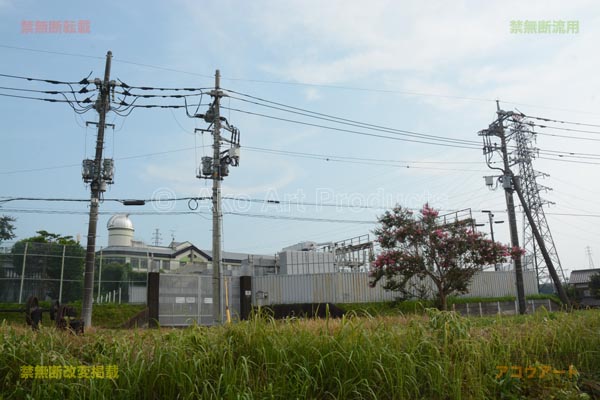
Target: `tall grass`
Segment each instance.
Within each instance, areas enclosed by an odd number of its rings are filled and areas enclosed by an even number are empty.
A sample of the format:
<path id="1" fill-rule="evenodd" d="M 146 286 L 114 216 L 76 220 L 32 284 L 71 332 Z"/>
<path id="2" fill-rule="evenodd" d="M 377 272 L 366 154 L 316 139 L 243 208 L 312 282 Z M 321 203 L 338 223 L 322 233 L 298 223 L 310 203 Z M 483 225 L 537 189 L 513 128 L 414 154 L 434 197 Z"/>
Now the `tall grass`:
<path id="1" fill-rule="evenodd" d="M 221 327 L 196 327 L 180 330 L 97 330 L 78 337 L 46 327 L 37 333 L 4 324 L 0 327 L 0 397 L 8 399 L 35 398 L 188 399 L 201 398 L 252 399 L 432 399 L 547 398 L 586 399 L 586 389 L 593 397 L 593 387 L 600 379 L 600 311 L 590 311 L 567 314 L 541 312 L 530 316 L 466 319 L 455 314 L 428 311 L 427 315 L 404 317 L 347 317 L 337 320 L 275 320 L 259 315 L 252 320 Z M 119 365 L 119 379 L 21 379 L 20 365 Z M 553 375 L 543 379 L 496 378 L 498 366 L 526 366 L 543 364 L 563 371 L 573 364 L 580 374 L 576 377 Z"/>

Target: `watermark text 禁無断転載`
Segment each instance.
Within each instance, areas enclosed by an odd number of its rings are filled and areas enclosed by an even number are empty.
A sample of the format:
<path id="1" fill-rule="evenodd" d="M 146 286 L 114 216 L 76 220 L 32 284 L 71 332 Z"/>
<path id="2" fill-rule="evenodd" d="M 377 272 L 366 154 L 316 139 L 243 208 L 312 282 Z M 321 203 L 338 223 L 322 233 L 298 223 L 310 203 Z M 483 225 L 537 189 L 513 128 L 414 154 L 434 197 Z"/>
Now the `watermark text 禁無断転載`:
<path id="1" fill-rule="evenodd" d="M 79 20 L 77 21 L 71 20 L 21 20 L 21 34 L 91 34 L 91 25 L 90 20 Z"/>

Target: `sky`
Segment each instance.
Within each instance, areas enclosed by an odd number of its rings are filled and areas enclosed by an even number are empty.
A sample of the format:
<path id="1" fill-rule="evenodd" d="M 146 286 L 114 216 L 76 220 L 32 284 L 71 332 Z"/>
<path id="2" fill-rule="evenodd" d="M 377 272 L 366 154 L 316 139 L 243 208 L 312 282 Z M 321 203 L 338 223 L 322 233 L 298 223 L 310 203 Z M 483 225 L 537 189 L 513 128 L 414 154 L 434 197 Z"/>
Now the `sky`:
<path id="1" fill-rule="evenodd" d="M 215 69 L 220 69 L 224 93 L 222 114 L 241 131 L 241 159 L 223 182 L 222 195 L 256 200 L 252 202 L 224 200 L 223 250 L 267 255 L 300 241 L 331 242 L 372 233 L 379 215 L 396 204 L 417 209 L 427 202 L 443 211 L 470 209 L 479 223 L 488 222 L 483 210 L 494 210 L 495 218 L 506 222 L 494 226 L 496 241 L 510 242 L 504 192 L 486 188 L 483 176 L 496 174 L 487 167 L 481 148 L 461 148 L 407 141 L 410 137 L 317 119 L 254 104 L 238 93 L 347 120 L 452 139 L 482 141 L 478 134 L 496 118 L 496 99 L 502 109 L 555 120 L 600 125 L 599 70 L 600 5 L 592 1 L 327 1 L 106 1 L 101 4 L 67 1 L 0 0 L 0 74 L 74 82 L 103 76 L 106 52 L 112 51 L 111 79 L 118 79 L 132 86 L 213 88 Z M 200 157 L 211 154 L 211 134 L 194 133 L 195 128 L 208 128 L 204 120 L 188 117 L 183 109 L 135 109 L 124 118 L 110 111 L 106 119 L 116 127 L 107 130 L 104 157 L 115 159 L 115 180 L 104 195 L 106 199 L 162 199 L 137 208 L 110 201 L 101 203 L 97 245 L 107 246 L 106 222 L 112 213 L 130 213 L 137 238 L 151 244 L 158 228 L 163 246 L 172 240 L 189 242 L 210 250 L 212 222 L 207 201 L 196 204 L 177 199 L 210 195 L 211 182 L 195 178 Z M 79 116 L 66 104 L 0 96 L 0 197 L 89 199 L 90 191 L 81 178 L 81 161 L 94 156 L 96 128 L 85 123 L 99 120 L 94 109 Z M 544 209 L 564 272 L 589 267 L 588 246 L 594 263 L 600 265 L 600 215 L 595 206 L 599 194 L 600 127 L 547 122 L 548 126 L 584 131 L 538 128 L 536 146 L 543 150 L 573 152 L 577 158 L 542 157 L 533 161 L 535 169 L 549 174 L 538 182 L 552 190 L 541 194 L 553 204 Z M 88 230 L 87 202 L 10 201 L 0 205 L 0 214 L 16 217 L 16 240 L 32 236 L 40 229 L 84 238 Z M 13 89 L 57 90 L 57 85 L 0 76 L 0 94 L 45 97 L 50 95 Z M 579 28 L 563 34 L 511 32 L 519 21 L 563 21 Z M 35 31 L 56 20 L 61 31 L 46 33 Z M 518 209 L 519 236 L 522 242 L 522 212 Z M 73 22 L 76 32 L 66 31 L 64 20 Z M 182 99 L 168 99 L 169 104 L 182 104 Z M 298 125 L 281 118 L 305 122 Z M 478 228 L 488 234 L 489 225 Z"/>

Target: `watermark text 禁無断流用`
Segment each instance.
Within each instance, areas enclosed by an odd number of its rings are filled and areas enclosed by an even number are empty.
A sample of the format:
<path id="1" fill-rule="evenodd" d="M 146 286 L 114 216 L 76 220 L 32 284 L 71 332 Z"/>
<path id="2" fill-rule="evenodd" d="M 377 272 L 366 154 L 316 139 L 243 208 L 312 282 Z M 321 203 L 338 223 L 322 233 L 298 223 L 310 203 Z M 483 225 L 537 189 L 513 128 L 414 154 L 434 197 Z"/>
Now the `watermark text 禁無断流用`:
<path id="1" fill-rule="evenodd" d="M 21 33 L 24 34 L 91 34 L 91 24 L 90 20 L 34 20 L 21 20 Z"/>
<path id="2" fill-rule="evenodd" d="M 510 20 L 510 34 L 579 34 L 579 20 Z"/>

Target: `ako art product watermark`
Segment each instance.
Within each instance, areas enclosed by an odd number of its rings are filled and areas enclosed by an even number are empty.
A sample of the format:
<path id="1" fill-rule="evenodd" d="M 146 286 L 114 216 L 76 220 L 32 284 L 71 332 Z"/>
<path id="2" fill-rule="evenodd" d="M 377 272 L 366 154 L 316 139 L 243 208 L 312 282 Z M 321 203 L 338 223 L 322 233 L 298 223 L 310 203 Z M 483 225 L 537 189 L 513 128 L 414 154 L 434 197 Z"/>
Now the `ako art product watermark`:
<path id="1" fill-rule="evenodd" d="M 496 369 L 499 371 L 495 378 L 498 379 L 505 377 L 520 379 L 524 378 L 529 379 L 541 379 L 548 377 L 552 374 L 557 375 L 566 375 L 570 378 L 578 376 L 578 372 L 573 365 L 570 365 L 568 370 L 558 370 L 549 365 L 539 365 L 523 367 L 523 366 L 514 365 L 510 366 L 496 366 Z"/>
<path id="2" fill-rule="evenodd" d="M 91 366 L 85 365 L 73 366 L 51 365 L 25 365 L 20 367 L 20 375 L 21 379 L 118 379 L 118 365 L 95 365 Z"/>
<path id="3" fill-rule="evenodd" d="M 513 34 L 579 34 L 579 20 L 571 20 L 567 21 L 561 20 L 510 20 L 510 33 Z"/>
<path id="4" fill-rule="evenodd" d="M 41 20 L 43 21 L 37 20 L 36 21 L 30 20 L 21 20 L 21 34 L 91 34 L 91 25 L 90 20 L 80 20 L 76 21 L 70 20 Z"/>

